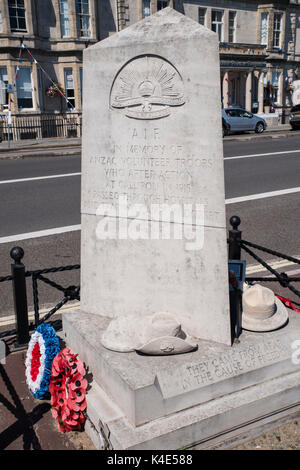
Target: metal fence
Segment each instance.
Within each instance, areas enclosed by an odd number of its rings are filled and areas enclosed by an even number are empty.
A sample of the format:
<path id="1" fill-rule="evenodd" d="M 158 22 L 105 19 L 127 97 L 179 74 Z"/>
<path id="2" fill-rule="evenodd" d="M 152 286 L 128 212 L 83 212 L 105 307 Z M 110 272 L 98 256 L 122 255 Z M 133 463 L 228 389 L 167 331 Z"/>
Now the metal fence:
<path id="1" fill-rule="evenodd" d="M 0 284 L 6 282 L 12 282 L 16 328 L 12 330 L 1 333 L 0 338 L 16 335 L 16 345 L 26 345 L 29 340 L 29 331 L 42 323 L 47 321 L 62 307 L 68 302 L 72 300 L 80 300 L 80 286 L 72 286 L 65 287 L 44 276 L 48 274 L 76 270 L 80 270 L 80 264 L 49 268 L 32 271 L 27 271 L 22 261 L 24 254 L 23 248 L 15 247 L 10 252 L 10 256 L 14 261 L 10 275 L 0 277 Z M 300 298 L 300 292 L 294 285 L 295 282 L 300 282 L 300 277 L 291 277 L 284 273 L 280 273 L 273 268 L 259 256 L 251 250 L 254 249 L 285 259 L 293 263 L 300 265 L 300 260 L 247 241 L 242 239 L 242 232 L 238 229 L 241 222 L 239 216 L 234 216 L 229 220 L 232 227 L 229 231 L 228 246 L 228 256 L 229 260 L 240 260 L 242 249 L 273 275 L 270 277 L 246 277 L 246 281 L 250 283 L 257 282 L 278 282 L 283 288 L 287 288 Z M 61 292 L 63 296 L 61 301 L 56 305 L 46 314 L 41 319 L 40 316 L 38 282 L 43 282 Z M 241 331 L 241 293 L 240 292 L 230 296 L 230 307 L 232 331 L 235 332 L 232 339 L 237 338 Z M 26 287 L 26 278 L 31 278 L 34 307 L 34 323 L 29 326 L 28 315 L 28 307 Z"/>
<path id="2" fill-rule="evenodd" d="M 12 115 L 11 123 L 10 126 L 5 118 L 0 123 L 0 136 L 3 141 L 17 141 L 31 139 L 56 138 L 54 137 L 64 138 L 81 137 L 82 121 L 82 115 L 75 113 L 67 113 L 65 114 L 50 114 L 28 115 L 24 116 L 16 115 Z"/>
<path id="3" fill-rule="evenodd" d="M 11 266 L 11 274 L 0 278 L 0 285 L 4 282 L 12 282 L 16 328 L 12 330 L 1 333 L 0 338 L 16 335 L 16 347 L 27 344 L 29 340 L 29 330 L 35 328 L 40 324 L 45 322 L 70 300 L 80 300 L 80 287 L 72 285 L 65 287 L 46 277 L 45 274 L 55 273 L 80 269 L 80 264 L 42 269 L 33 271 L 27 271 L 22 261 L 24 254 L 24 250 L 20 247 L 15 247 L 10 251 L 10 255 L 14 262 Z M 62 300 L 56 305 L 46 314 L 40 319 L 39 293 L 38 288 L 38 281 L 45 283 L 61 292 L 63 296 Z M 26 284 L 26 278 L 31 278 L 34 306 L 34 323 L 29 326 L 28 311 L 27 293 Z"/>
<path id="4" fill-rule="evenodd" d="M 250 242 L 242 239 L 242 233 L 238 228 L 241 222 L 240 218 L 237 216 L 232 216 L 230 222 L 232 228 L 229 232 L 229 237 L 228 241 L 229 245 L 229 259 L 241 259 L 241 250 L 243 250 L 260 264 L 274 276 L 272 277 L 246 277 L 246 281 L 250 282 L 278 282 L 281 286 L 290 290 L 300 298 L 300 292 L 294 285 L 295 282 L 300 282 L 300 277 L 289 277 L 285 272 L 280 273 L 272 267 L 257 254 L 249 248 L 252 248 L 279 258 L 284 259 L 296 264 L 300 265 L 300 260 L 295 258 Z"/>

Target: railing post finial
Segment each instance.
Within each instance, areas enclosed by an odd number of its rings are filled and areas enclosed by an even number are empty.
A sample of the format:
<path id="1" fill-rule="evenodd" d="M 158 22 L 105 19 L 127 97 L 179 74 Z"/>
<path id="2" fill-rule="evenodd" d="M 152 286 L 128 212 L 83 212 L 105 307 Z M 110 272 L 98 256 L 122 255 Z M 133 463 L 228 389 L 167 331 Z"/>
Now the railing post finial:
<path id="1" fill-rule="evenodd" d="M 10 256 L 16 262 L 11 265 L 12 278 L 14 301 L 14 305 L 16 322 L 17 336 L 17 340 L 16 349 L 20 346 L 26 345 L 29 341 L 29 333 L 28 310 L 26 287 L 26 277 L 25 266 L 21 261 L 24 256 L 24 250 L 20 247 L 14 247 L 10 252 Z"/>
<path id="2" fill-rule="evenodd" d="M 241 224 L 241 220 L 239 216 L 232 216 L 230 219 L 230 223 L 233 229 L 234 230 L 238 230 L 239 225 Z"/>
<path id="3" fill-rule="evenodd" d="M 10 252 L 10 256 L 15 262 L 15 264 L 20 264 L 22 259 L 23 259 L 24 255 L 24 250 L 20 247 L 13 247 Z"/>
<path id="4" fill-rule="evenodd" d="M 242 259 L 241 258 L 241 248 L 240 244 L 241 238 L 242 233 L 238 228 L 241 222 L 241 220 L 239 216 L 232 216 L 230 219 L 230 223 L 232 227 L 233 228 L 229 230 L 229 251 L 228 253 L 229 259 L 236 260 Z"/>

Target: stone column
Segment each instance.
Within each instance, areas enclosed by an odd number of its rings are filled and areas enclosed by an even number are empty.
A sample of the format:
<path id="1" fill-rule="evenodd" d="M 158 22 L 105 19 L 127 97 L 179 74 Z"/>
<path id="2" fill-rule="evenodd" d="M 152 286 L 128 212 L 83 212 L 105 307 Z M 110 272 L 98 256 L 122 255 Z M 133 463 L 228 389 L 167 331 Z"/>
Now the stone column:
<path id="1" fill-rule="evenodd" d="M 10 26 L 9 13 L 8 4 L 7 0 L 0 0 L 0 5 L 2 16 L 2 30 L 1 32 L 5 34 L 10 34 L 11 32 Z"/>
<path id="2" fill-rule="evenodd" d="M 15 80 L 16 73 L 16 69 L 15 69 L 18 63 L 14 61 L 10 61 L 8 65 L 7 64 L 8 83 L 16 83 L 16 78 Z M 11 111 L 16 114 L 18 111 L 17 91 L 16 86 L 14 88 L 14 92 L 11 96 L 14 102 L 10 104 Z"/>
<path id="3" fill-rule="evenodd" d="M 227 10 L 225 10 L 223 14 L 223 38 L 221 38 L 221 41 L 228 42 L 229 36 L 229 32 L 228 34 L 229 28 L 229 11 Z"/>
<path id="4" fill-rule="evenodd" d="M 33 17 L 33 13 L 32 4 L 31 0 L 25 0 L 24 5 L 25 3 L 26 19 L 26 25 L 27 31 L 30 35 L 34 35 Z"/>
<path id="5" fill-rule="evenodd" d="M 240 107 L 244 107 L 244 74 L 245 73 L 241 72 L 239 74 L 239 105 Z"/>
<path id="6" fill-rule="evenodd" d="M 223 107 L 226 108 L 229 106 L 229 72 L 227 71 L 225 71 L 223 78 L 222 95 L 222 99 Z"/>
<path id="7" fill-rule="evenodd" d="M 75 109 L 78 110 L 76 111 L 81 110 L 81 103 L 80 84 L 80 68 L 81 64 L 75 62 L 75 63 L 72 64 L 73 76 L 74 89 L 75 99 Z"/>
<path id="8" fill-rule="evenodd" d="M 245 100 L 245 109 L 251 112 L 252 106 L 252 71 L 248 71 L 247 73 L 246 80 Z"/>
<path id="9" fill-rule="evenodd" d="M 208 29 L 211 29 L 212 13 L 212 12 L 211 8 L 207 8 L 206 14 L 205 25 Z"/>
<path id="10" fill-rule="evenodd" d="M 138 19 L 141 20 L 142 18 L 142 0 L 136 0 L 137 2 L 137 3 Z"/>
<path id="11" fill-rule="evenodd" d="M 33 105 L 34 109 L 38 112 L 40 112 L 40 103 L 39 88 L 39 84 L 38 71 L 37 64 L 33 63 L 32 66 L 32 89 Z"/>
<path id="12" fill-rule="evenodd" d="M 96 19 L 97 15 L 96 10 L 95 0 L 90 0 L 89 4 L 90 6 L 89 16 L 90 18 L 90 35 L 91 39 L 97 39 L 97 28 Z"/>
<path id="13" fill-rule="evenodd" d="M 285 75 L 284 70 L 281 70 L 280 72 L 279 81 L 278 85 L 279 105 L 283 105 L 284 104 L 285 94 Z"/>
<path id="14" fill-rule="evenodd" d="M 288 80 L 286 84 L 287 86 L 291 86 L 294 80 L 294 71 L 293 69 L 289 69 L 287 72 L 287 76 Z M 292 104 L 292 93 L 290 92 L 286 94 L 286 104 L 287 106 L 291 106 Z"/>
<path id="15" fill-rule="evenodd" d="M 151 0 L 151 14 L 155 14 L 157 11 L 157 0 Z"/>
<path id="16" fill-rule="evenodd" d="M 54 39 L 58 39 L 62 37 L 61 30 L 61 26 L 60 9 L 59 0 L 52 0 L 54 12 L 55 12 L 56 21 L 55 30 L 55 37 L 52 38 Z"/>
<path id="17" fill-rule="evenodd" d="M 267 85 L 268 83 L 272 84 L 272 70 L 269 68 L 267 71 Z M 268 113 L 270 112 L 270 105 L 266 106 L 265 107 L 265 112 Z M 268 90 L 268 98 L 270 93 Z"/>
<path id="18" fill-rule="evenodd" d="M 70 23 L 70 37 L 72 38 L 76 38 L 78 37 L 77 26 L 76 15 L 76 11 L 75 0 L 68 0 L 69 15 Z"/>
<path id="19" fill-rule="evenodd" d="M 296 28 L 297 20 L 297 15 L 295 11 L 290 11 L 289 15 L 290 21 L 290 28 L 289 35 L 290 39 L 287 44 L 288 52 L 290 55 L 290 60 L 295 60 L 296 44 L 296 34 L 297 26 Z"/>
<path id="20" fill-rule="evenodd" d="M 258 112 L 259 114 L 264 112 L 264 72 L 260 71 L 258 77 Z"/>

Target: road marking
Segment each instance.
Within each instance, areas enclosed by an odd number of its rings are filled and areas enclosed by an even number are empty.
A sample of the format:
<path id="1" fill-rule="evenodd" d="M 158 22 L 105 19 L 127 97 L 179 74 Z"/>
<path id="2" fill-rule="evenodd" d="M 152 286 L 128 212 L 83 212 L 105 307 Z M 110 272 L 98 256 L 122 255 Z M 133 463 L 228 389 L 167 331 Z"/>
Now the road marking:
<path id="1" fill-rule="evenodd" d="M 274 269 L 279 269 L 283 267 L 296 266 L 295 263 L 291 262 L 292 261 L 285 260 L 279 261 L 271 260 L 266 262 Z M 260 264 L 254 264 L 256 265 L 251 265 L 247 267 L 246 272 L 247 275 L 264 271 L 268 270 L 265 267 Z M 300 260 L 300 255 L 291 256 L 294 258 Z"/>
<path id="2" fill-rule="evenodd" d="M 30 239 L 59 234 L 76 231 L 80 231 L 81 229 L 81 225 L 72 225 L 74 226 L 69 226 L 61 227 L 33 232 L 14 235 L 9 236 L 0 238 L 0 244 L 14 242 L 22 240 Z"/>
<path id="3" fill-rule="evenodd" d="M 43 180 L 60 178 L 76 176 L 81 176 L 81 172 L 76 172 L 78 173 L 73 173 L 61 174 L 45 176 L 36 177 L 26 178 L 16 179 L 6 180 L 0 181 L 0 184 L 9 184 L 26 182 L 33 181 Z"/>
<path id="4" fill-rule="evenodd" d="M 13 235 L 0 238 L 0 244 L 8 243 L 23 240 L 48 236 L 81 230 L 81 225 L 71 225 L 73 226 L 68 226 L 49 229 L 33 232 Z M 228 199 L 225 200 L 225 204 L 227 205 L 244 202 L 251 200 L 254 200 L 272 197 L 283 195 L 296 193 L 300 192 L 300 187 L 264 193 L 256 194 Z"/>
<path id="5" fill-rule="evenodd" d="M 71 311 L 72 310 L 76 310 L 80 308 L 80 304 L 77 300 L 76 302 L 69 303 L 57 311 L 51 318 L 55 317 L 63 312 Z M 0 318 L 0 327 L 10 325 L 15 323 L 15 315 L 9 315 L 1 317 Z M 45 307 L 40 309 L 39 314 L 40 312 L 40 318 L 42 317 L 50 311 L 51 307 L 47 308 L 46 309 Z M 30 321 L 34 321 L 35 315 L 34 316 L 34 311 L 28 313 L 29 322 Z"/>
<path id="6" fill-rule="evenodd" d="M 275 156 L 289 154 L 293 154 L 300 153 L 300 150 L 291 150 L 289 151 L 284 151 L 268 153 L 256 154 L 244 155 L 240 156 L 224 157 L 224 160 L 230 160 L 239 159 L 252 158 L 266 156 Z"/>
<path id="7" fill-rule="evenodd" d="M 246 196 L 239 197 L 228 199 L 226 199 L 225 203 L 226 205 L 244 202 L 252 200 L 256 200 L 260 199 L 267 198 L 284 195 L 296 193 L 300 192 L 300 187 L 295 187 L 297 188 L 292 188 L 281 190 L 255 194 Z"/>
<path id="8" fill-rule="evenodd" d="M 0 181 L 0 184 L 9 184 L 26 182 L 33 181 L 52 179 L 68 177 L 77 176 L 81 176 L 82 172 L 75 172 L 77 173 L 72 173 L 52 175 L 43 176 L 17 179 L 12 179 Z M 277 152 L 257 154 L 244 155 L 240 156 L 224 157 L 224 160 L 228 160 L 241 159 L 258 157 L 267 156 L 272 156 L 288 154 L 293 154 L 300 153 L 300 149 L 298 150 L 294 150 Z"/>
<path id="9" fill-rule="evenodd" d="M 287 272 L 288 275 L 290 276 L 294 276 L 299 277 L 298 274 L 300 274 L 300 268 L 298 269 L 292 270 Z"/>
<path id="10" fill-rule="evenodd" d="M 14 179 L 0 181 L 0 184 L 9 184 L 26 182 L 33 181 L 52 179 L 68 177 L 77 176 L 81 176 L 82 172 L 75 172 L 77 173 L 72 173 L 52 175 L 43 176 L 26 178 Z M 290 154 L 295 154 L 300 153 L 300 149 L 298 150 L 294 150 L 277 152 L 267 153 L 255 154 L 236 156 L 228 157 L 224 157 L 224 160 L 230 160 L 250 158 L 266 156 L 272 156 Z"/>

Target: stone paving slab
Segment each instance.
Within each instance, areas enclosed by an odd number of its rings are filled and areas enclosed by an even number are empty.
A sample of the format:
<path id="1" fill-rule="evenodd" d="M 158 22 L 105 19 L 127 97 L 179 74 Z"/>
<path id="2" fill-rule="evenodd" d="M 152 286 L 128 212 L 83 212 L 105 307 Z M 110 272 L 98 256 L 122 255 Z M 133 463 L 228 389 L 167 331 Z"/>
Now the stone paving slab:
<path id="1" fill-rule="evenodd" d="M 231 450 L 300 450 L 300 415 L 299 418 L 295 419 L 291 422 L 283 425 L 273 430 L 267 432 L 256 438 L 242 444 Z"/>
<path id="2" fill-rule="evenodd" d="M 3 152 L 17 150 L 26 149 L 30 148 L 35 149 L 49 148 L 56 147 L 68 147 L 81 145 L 81 138 L 53 138 L 49 139 L 41 139 L 39 140 L 35 139 L 15 141 L 12 141 L 9 143 L 5 141 L 0 143 L 0 153 Z"/>

